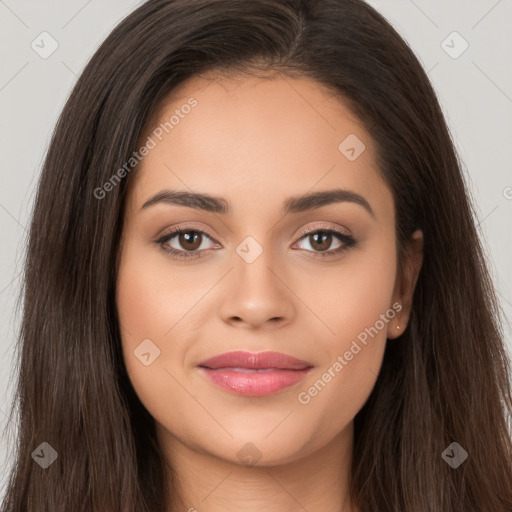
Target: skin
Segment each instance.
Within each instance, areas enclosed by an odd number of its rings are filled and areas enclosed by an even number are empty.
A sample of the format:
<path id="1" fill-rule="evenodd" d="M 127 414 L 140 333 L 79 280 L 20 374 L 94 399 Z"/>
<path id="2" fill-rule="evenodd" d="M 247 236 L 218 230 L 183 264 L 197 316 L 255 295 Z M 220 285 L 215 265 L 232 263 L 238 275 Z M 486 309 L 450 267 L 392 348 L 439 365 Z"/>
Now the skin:
<path id="1" fill-rule="evenodd" d="M 276 75 L 269 78 L 213 76 L 194 77 L 176 88 L 157 111 L 141 141 L 192 96 L 199 103 L 145 156 L 129 184 L 119 259 L 117 302 L 125 363 L 135 391 L 156 422 L 159 441 L 170 469 L 179 476 L 179 496 L 170 501 L 169 510 L 294 512 L 300 508 L 333 512 L 356 510 L 348 498 L 348 479 L 353 441 L 353 419 L 367 399 L 377 379 L 386 343 L 404 332 L 409 316 L 412 295 L 422 260 L 422 232 L 414 233 L 402 272 L 398 272 L 395 232 L 395 210 L 392 192 L 377 172 L 374 143 L 360 121 L 340 102 L 313 80 Z M 309 362 L 315 367 L 303 381 L 268 397 L 243 397 L 213 386 L 197 369 L 198 362 L 231 350 L 278 351 Z M 350 346 L 359 334 L 376 323 L 398 301 L 402 311 L 388 322 L 307 404 L 298 402 L 298 393 L 307 391 Z M 337 188 L 349 189 L 365 197 L 375 216 L 354 202 L 338 202 L 297 214 L 281 214 L 282 203 L 291 196 Z M 151 196 L 165 189 L 193 191 L 223 197 L 228 202 L 231 214 L 207 212 L 184 206 L 160 203 L 140 209 Z M 200 237 L 202 254 L 197 258 L 177 259 L 154 242 L 172 226 L 205 230 L 207 237 Z M 333 226 L 354 237 L 358 244 L 336 255 L 321 258 L 311 235 L 297 236 L 304 227 L 312 232 Z M 337 146 L 350 134 L 355 134 L 367 147 L 355 161 L 349 161 Z M 147 367 L 133 353 L 145 338 L 159 348 L 161 354 Z M 250 264 L 235 251 L 248 235 L 255 239 L 263 252 Z M 190 247 L 177 234 L 167 245 L 184 252 Z M 332 251 L 344 244 L 335 235 L 322 246 Z M 238 454 L 244 445 L 256 464 L 245 464 Z"/>

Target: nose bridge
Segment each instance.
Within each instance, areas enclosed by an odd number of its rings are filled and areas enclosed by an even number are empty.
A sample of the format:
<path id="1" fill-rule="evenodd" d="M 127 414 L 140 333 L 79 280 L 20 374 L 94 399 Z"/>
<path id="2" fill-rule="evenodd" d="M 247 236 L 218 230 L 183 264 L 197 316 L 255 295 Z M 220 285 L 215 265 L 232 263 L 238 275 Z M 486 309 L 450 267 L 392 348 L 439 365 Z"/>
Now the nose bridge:
<path id="1" fill-rule="evenodd" d="M 283 282 L 282 272 L 272 248 L 266 247 L 252 236 L 247 236 L 236 248 L 233 262 L 234 266 L 231 283 L 223 302 L 222 313 L 226 321 L 242 321 L 255 327 L 269 321 L 278 319 L 282 322 L 290 318 L 293 310 L 290 292 Z M 267 244 L 271 237 L 266 237 Z"/>
<path id="2" fill-rule="evenodd" d="M 256 294 L 255 298 L 261 293 L 269 298 L 271 294 L 280 293 L 278 281 L 276 275 L 279 271 L 274 251 L 270 244 L 271 237 L 267 237 L 261 243 L 252 236 L 247 236 L 236 248 L 235 269 L 235 273 L 239 288 L 245 287 L 251 293 Z"/>

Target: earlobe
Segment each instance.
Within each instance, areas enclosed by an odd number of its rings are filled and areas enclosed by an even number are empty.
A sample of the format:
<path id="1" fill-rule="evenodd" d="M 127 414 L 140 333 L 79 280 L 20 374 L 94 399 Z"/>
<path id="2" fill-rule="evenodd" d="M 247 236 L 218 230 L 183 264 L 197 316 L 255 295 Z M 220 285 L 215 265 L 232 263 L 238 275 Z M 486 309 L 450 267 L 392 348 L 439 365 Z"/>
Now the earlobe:
<path id="1" fill-rule="evenodd" d="M 403 332 L 405 327 L 402 315 L 402 308 L 389 323 L 387 333 L 387 339 L 395 339 L 399 337 Z M 393 303 L 396 304 L 396 302 Z"/>
<path id="2" fill-rule="evenodd" d="M 402 305 L 402 309 L 388 326 L 388 339 L 394 339 L 400 336 L 406 330 L 412 307 L 412 299 L 423 261 L 423 247 L 424 239 L 422 230 L 416 230 L 411 236 L 411 238 L 405 249 L 403 264 L 398 277 L 392 302 L 398 302 Z"/>

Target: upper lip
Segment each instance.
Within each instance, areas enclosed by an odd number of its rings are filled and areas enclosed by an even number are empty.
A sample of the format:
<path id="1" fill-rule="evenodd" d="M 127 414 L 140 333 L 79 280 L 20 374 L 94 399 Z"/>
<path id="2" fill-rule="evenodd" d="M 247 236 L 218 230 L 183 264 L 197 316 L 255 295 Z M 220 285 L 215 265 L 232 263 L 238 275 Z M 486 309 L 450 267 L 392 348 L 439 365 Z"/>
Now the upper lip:
<path id="1" fill-rule="evenodd" d="M 295 370 L 301 370 L 314 366 L 308 362 L 303 361 L 285 354 L 276 352 L 263 352 L 255 353 L 243 351 L 234 351 L 221 354 L 200 362 L 198 366 L 214 369 L 225 368 L 270 369 L 268 368 Z"/>

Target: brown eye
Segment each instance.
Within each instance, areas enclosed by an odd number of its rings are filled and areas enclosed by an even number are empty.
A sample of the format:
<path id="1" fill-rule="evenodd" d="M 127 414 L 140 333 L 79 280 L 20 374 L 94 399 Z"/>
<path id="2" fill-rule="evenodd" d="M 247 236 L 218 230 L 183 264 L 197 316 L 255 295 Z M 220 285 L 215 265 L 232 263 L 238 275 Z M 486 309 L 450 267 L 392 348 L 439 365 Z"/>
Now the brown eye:
<path id="1" fill-rule="evenodd" d="M 183 231 L 177 235 L 178 237 L 177 239 L 180 246 L 187 250 L 197 250 L 201 244 L 201 239 L 202 235 L 200 233 L 193 231 Z"/>
<path id="2" fill-rule="evenodd" d="M 198 229 L 185 227 L 185 228 L 172 229 L 169 233 L 164 235 L 154 242 L 168 253 L 179 258 L 194 257 L 199 257 L 203 251 L 209 248 L 207 243 L 205 247 L 200 248 L 205 240 L 213 241 L 209 235 Z"/>
<path id="3" fill-rule="evenodd" d="M 312 253 L 316 257 L 325 257 L 338 255 L 356 245 L 357 241 L 352 237 L 333 228 L 328 229 L 319 229 L 303 233 L 300 240 L 306 240 L 310 247 L 310 249 L 306 247 L 305 250 Z M 336 238 L 338 241 L 338 246 L 332 249 L 331 247 Z"/>
<path id="4" fill-rule="evenodd" d="M 308 235 L 309 237 L 311 246 L 316 250 L 320 251 L 324 251 L 328 249 L 331 245 L 333 237 L 331 232 L 326 231 L 318 231 L 313 234 Z"/>

